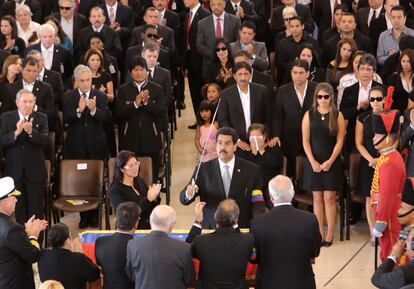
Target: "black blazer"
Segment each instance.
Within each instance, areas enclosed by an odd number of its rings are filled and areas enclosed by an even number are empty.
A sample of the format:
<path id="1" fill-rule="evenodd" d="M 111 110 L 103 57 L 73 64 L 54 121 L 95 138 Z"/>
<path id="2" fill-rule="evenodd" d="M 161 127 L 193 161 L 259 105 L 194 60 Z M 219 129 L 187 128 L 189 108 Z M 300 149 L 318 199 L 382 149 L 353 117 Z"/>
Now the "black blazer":
<path id="1" fill-rule="evenodd" d="M 395 89 L 393 95 L 393 102 L 391 108 L 392 109 L 397 109 L 399 110 L 401 115 L 403 115 L 405 110 L 407 109 L 408 101 L 410 93 L 405 90 L 403 86 L 400 74 L 396 73 L 392 73 L 388 78 L 387 85 L 390 86 L 394 86 Z"/>
<path id="2" fill-rule="evenodd" d="M 357 110 L 358 103 L 359 85 L 359 81 L 353 85 L 349 87 L 345 88 L 340 105 L 340 110 L 344 117 L 344 119 L 348 121 L 346 134 L 345 147 L 348 151 L 352 151 L 355 147 L 355 132 L 356 120 L 359 114 L 365 111 L 361 109 Z M 371 87 L 382 86 L 380 83 L 373 81 Z"/>
<path id="3" fill-rule="evenodd" d="M 239 4 L 238 4 L 243 10 L 244 14 L 244 18 L 241 18 L 241 21 L 250 21 L 254 23 L 258 21 L 258 16 L 255 10 L 254 3 L 250 1 L 242 0 L 241 0 Z M 225 12 L 235 15 L 236 11 L 234 10 L 230 0 L 226 0 Z"/>
<path id="4" fill-rule="evenodd" d="M 85 1 L 80 1 L 79 4 L 78 13 L 83 15 L 84 16 L 88 18 L 90 10 L 94 7 L 99 6 L 100 2 L 99 0 L 89 0 Z"/>
<path id="5" fill-rule="evenodd" d="M 371 281 L 373 285 L 379 288 L 401 288 L 405 285 L 412 284 L 414 281 L 413 277 L 414 273 L 414 261 L 412 260 L 406 264 L 401 266 L 396 266 L 393 260 L 387 258 L 376 270 L 372 276 Z"/>
<path id="6" fill-rule="evenodd" d="M 295 9 L 298 15 L 304 22 L 305 26 L 305 30 L 310 33 L 312 33 L 314 29 L 314 20 L 313 20 L 311 11 L 309 7 L 301 4 L 296 3 L 295 5 Z M 285 5 L 281 5 L 273 9 L 272 13 L 271 20 L 270 28 L 276 33 L 286 30 L 284 23 L 282 12 L 285 7 Z"/>
<path id="7" fill-rule="evenodd" d="M 103 125 L 107 120 L 109 116 L 109 112 L 106 95 L 98 90 L 94 89 L 90 90 L 89 98 L 92 98 L 96 96 L 96 111 L 93 117 L 90 111 L 86 106 L 79 119 L 76 111 L 79 105 L 80 94 L 78 89 L 67 90 L 63 97 L 63 114 L 64 122 L 67 126 L 67 135 L 64 147 L 64 158 L 71 159 L 82 159 L 86 158 L 85 155 L 89 155 L 91 159 L 104 159 L 107 155 L 108 150 L 106 137 L 104 132 Z"/>
<path id="8" fill-rule="evenodd" d="M 280 137 L 282 148 L 284 155 L 291 157 L 295 157 L 303 151 L 302 146 L 302 132 L 301 127 L 303 115 L 312 106 L 314 90 L 315 90 L 317 83 L 310 81 L 308 81 L 307 91 L 304 100 L 303 106 L 301 107 L 294 88 L 293 83 L 289 83 L 279 88 L 277 94 L 274 110 L 275 112 L 272 121 L 272 127 L 275 132 L 275 136 Z"/>
<path id="9" fill-rule="evenodd" d="M 127 75 L 127 79 L 130 80 L 128 65 L 137 55 L 141 55 L 142 50 L 143 46 L 142 43 L 137 45 L 129 47 L 127 50 L 125 58 L 125 75 Z M 167 47 L 161 46 L 160 47 L 158 59 L 158 62 L 161 67 L 167 70 L 170 70 L 171 68 L 170 54 Z"/>
<path id="10" fill-rule="evenodd" d="M 61 45 L 59 44 L 54 44 L 53 62 L 52 63 L 51 70 L 55 71 L 61 74 L 64 81 L 65 81 L 71 78 L 73 73 L 73 66 L 72 57 L 70 51 Z M 25 57 L 29 51 L 33 50 L 37 50 L 41 52 L 41 44 L 39 43 L 28 47 L 25 51 Z"/>
<path id="11" fill-rule="evenodd" d="M 153 153 L 161 151 L 161 140 L 158 121 L 164 117 L 167 112 L 165 108 L 164 98 L 162 96 L 162 87 L 155 83 L 150 81 L 143 85 L 142 90 L 148 90 L 150 96 L 147 105 L 143 105 L 136 108 L 134 104 L 135 97 L 139 93 L 138 89 L 132 81 L 131 81 L 119 87 L 115 113 L 116 117 L 119 122 L 119 150 L 129 150 L 136 153 Z"/>
<path id="12" fill-rule="evenodd" d="M 60 74 L 52 70 L 49 70 L 45 69 L 42 81 L 50 85 L 52 89 L 54 98 L 54 106 L 60 110 L 62 109 L 62 100 L 64 89 L 63 82 Z"/>
<path id="13" fill-rule="evenodd" d="M 211 14 L 210 11 L 207 10 L 201 5 L 193 17 L 190 28 L 187 35 L 187 25 L 189 14 L 189 12 L 186 12 L 182 26 L 182 34 L 184 35 L 183 40 L 180 47 L 180 52 L 182 56 L 183 62 L 183 66 L 187 69 L 189 65 L 192 67 L 192 71 L 197 71 L 201 74 L 202 61 L 202 57 L 196 48 L 196 44 L 198 27 L 198 22 Z M 188 40 L 189 50 L 187 44 Z"/>
<path id="14" fill-rule="evenodd" d="M 175 12 L 169 9 L 166 9 L 164 13 L 164 19 L 166 22 L 166 26 L 170 28 L 174 31 L 174 35 L 176 43 L 177 43 L 178 35 L 180 27 L 180 20 L 179 15 Z"/>
<path id="15" fill-rule="evenodd" d="M 370 10 L 370 6 L 359 9 L 356 14 L 357 22 L 357 27 L 361 33 L 362 33 L 366 36 L 371 38 L 372 42 L 374 39 L 370 37 L 370 32 L 371 28 L 368 25 L 368 21 Z M 384 5 L 381 10 L 379 15 L 378 16 L 377 14 L 375 19 L 371 19 L 371 24 L 380 17 L 384 17 L 385 11 Z M 378 41 L 378 40 L 379 39 L 375 40 Z"/>
<path id="16" fill-rule="evenodd" d="M 134 284 L 128 277 L 125 270 L 127 254 L 127 245 L 130 240 L 134 239 L 133 235 L 131 234 L 117 232 L 112 235 L 100 237 L 95 241 L 95 255 L 97 263 L 101 268 L 104 276 L 103 289 L 117 289 L 121 288 L 126 289 L 134 289 Z"/>
<path id="17" fill-rule="evenodd" d="M 51 249 L 43 250 L 40 255 L 38 264 L 40 280 L 44 282 L 48 280 L 55 280 L 61 282 L 65 289 L 86 289 L 86 283 L 96 281 L 100 275 L 100 271 L 98 267 L 92 263 L 92 262 L 87 256 L 82 253 L 75 252 L 62 248 Z"/>
<path id="18" fill-rule="evenodd" d="M 242 233 L 232 227 L 224 227 L 222 228 L 217 228 L 213 233 L 197 236 L 193 242 L 191 248 L 192 252 L 192 256 L 200 261 L 200 266 L 196 289 L 208 289 L 221 288 L 222 284 L 226 284 L 226 288 L 241 289 L 249 289 L 245 276 L 246 272 L 246 267 L 252 253 L 254 242 L 253 235 Z"/>
<path id="19" fill-rule="evenodd" d="M 319 255 L 321 243 L 321 236 L 317 219 L 312 213 L 297 209 L 290 205 L 284 205 L 271 209 L 268 213 L 263 214 L 252 220 L 250 231 L 253 235 L 255 240 L 256 260 L 258 263 L 258 268 L 256 274 L 256 289 L 263 289 L 280 288 L 299 289 L 312 289 L 316 288 L 313 270 L 312 269 L 311 260 L 315 258 Z"/>
<path id="20" fill-rule="evenodd" d="M 369 28 L 369 36 L 372 41 L 374 46 L 375 52 L 377 51 L 378 42 L 380 34 L 384 31 L 387 30 L 387 26 L 385 12 L 383 12 L 375 19 L 371 22 L 371 26 Z"/>
<path id="21" fill-rule="evenodd" d="M 154 69 L 153 77 L 148 76 L 149 80 L 161 86 L 163 90 L 163 94 L 159 97 L 164 99 L 161 101 L 165 104 L 165 109 L 167 112 L 170 105 L 174 100 L 172 96 L 172 91 L 173 89 L 171 79 L 171 75 L 169 71 L 157 65 Z M 168 121 L 168 114 L 169 113 L 165 113 L 163 118 L 159 119 L 158 123 L 161 131 L 166 132 L 169 126 Z"/>
<path id="22" fill-rule="evenodd" d="M 15 289 L 27 288 L 28 289 L 34 289 L 35 287 L 32 267 L 32 263 L 38 262 L 40 251 L 38 248 L 31 244 L 23 226 L 17 223 L 12 221 L 10 217 L 0 212 L 0 254 L 2 261 L 0 264 L 0 288 Z"/>
<path id="23" fill-rule="evenodd" d="M 12 177 L 16 182 L 21 179 L 24 174 L 27 179 L 33 182 L 38 182 L 45 181 L 47 176 L 45 164 L 44 149 L 49 145 L 49 141 L 47 120 L 47 116 L 39 112 L 34 112 L 29 116 L 29 120 L 33 118 L 33 125 L 32 138 L 24 131 L 15 139 L 14 133 L 16 129 L 16 124 L 20 118 L 17 110 L 3 113 L 1 116 L 1 125 L 0 129 L 1 141 L 1 145 L 4 151 L 5 162 L 4 175 Z"/>
<path id="24" fill-rule="evenodd" d="M 127 251 L 127 257 L 126 272 L 129 278 L 135 282 L 135 288 L 158 288 L 183 289 L 191 285 L 195 282 L 195 272 L 194 265 L 191 254 L 190 247 L 187 243 L 169 237 L 166 233 L 159 231 L 152 231 L 149 235 L 141 238 L 132 240 L 128 242 Z M 162 271 L 162 277 L 160 274 Z"/>
<path id="25" fill-rule="evenodd" d="M 73 46 L 74 48 L 78 47 L 78 40 L 79 34 L 81 30 L 89 25 L 89 21 L 88 18 L 83 15 L 79 13 L 75 13 L 73 19 Z M 61 21 L 61 17 L 60 13 L 55 13 L 54 15 L 59 21 L 60 22 Z M 76 49 L 74 49 L 74 53 L 76 54 Z M 87 1 L 85 2 L 90 2 L 88 1 Z"/>
<path id="26" fill-rule="evenodd" d="M 254 217 L 264 212 L 265 207 L 263 201 L 254 202 L 254 198 L 251 197 L 254 190 L 261 190 L 262 185 L 261 180 L 260 171 L 258 167 L 252 163 L 241 158 L 235 156 L 235 165 L 233 171 L 229 192 L 229 197 L 235 200 L 239 207 L 240 213 L 238 223 L 241 228 L 248 228 L 250 225 L 250 220 Z M 196 183 L 199 188 L 198 192 L 191 200 L 187 200 L 185 195 L 186 187 L 180 192 L 180 202 L 184 205 L 189 205 L 199 196 L 200 200 L 207 203 L 203 210 L 204 215 L 203 224 L 203 228 L 215 228 L 216 224 L 214 218 L 214 214 L 219 203 L 226 199 L 219 163 L 217 158 L 203 163 L 202 162 Z M 195 177 L 195 170 L 192 177 Z"/>
<path id="27" fill-rule="evenodd" d="M 132 8 L 128 6 L 122 4 L 118 2 L 116 12 L 115 18 L 115 22 L 119 23 L 120 25 L 120 30 L 118 31 L 117 32 L 119 36 L 123 41 L 122 42 L 126 41 L 125 42 L 125 46 L 129 45 L 128 44 L 132 29 L 134 28 L 135 22 L 134 14 Z M 106 26 L 110 26 L 109 13 L 105 4 L 102 4 L 100 7 L 103 9 L 105 17 L 106 17 L 105 22 Z"/>
<path id="28" fill-rule="evenodd" d="M 220 105 L 218 109 L 217 117 L 220 127 L 231 127 L 235 129 L 241 140 L 248 142 L 247 131 L 243 109 L 237 85 L 234 85 L 222 91 L 220 95 L 221 99 Z M 260 123 L 265 125 L 269 130 L 270 124 L 270 110 L 264 86 L 259 84 L 251 83 L 249 84 L 250 96 L 250 113 L 251 123 Z"/>

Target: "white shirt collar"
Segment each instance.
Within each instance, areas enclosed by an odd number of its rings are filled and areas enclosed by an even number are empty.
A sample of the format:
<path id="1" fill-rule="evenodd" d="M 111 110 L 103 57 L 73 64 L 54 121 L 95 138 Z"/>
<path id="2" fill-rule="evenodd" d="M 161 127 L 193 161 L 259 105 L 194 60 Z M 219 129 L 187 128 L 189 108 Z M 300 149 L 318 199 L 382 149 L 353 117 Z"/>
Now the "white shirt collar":
<path id="1" fill-rule="evenodd" d="M 192 10 L 191 8 L 192 16 L 193 18 L 194 16 L 197 12 L 199 8 L 201 5 L 199 2 Z"/>
<path id="2" fill-rule="evenodd" d="M 45 48 L 42 43 L 41 46 L 41 51 L 44 52 L 53 52 L 54 48 L 54 44 L 52 44 L 49 48 Z"/>
<path id="3" fill-rule="evenodd" d="M 38 78 L 41 77 L 39 78 L 43 79 L 45 71 L 45 69 L 43 66 L 42 69 L 38 74 Z"/>
<path id="4" fill-rule="evenodd" d="M 114 12 L 116 12 L 118 3 L 117 0 L 113 6 L 107 5 L 106 6 L 108 12 L 109 14 L 109 12 L 112 7 L 114 10 Z"/>
<path id="5" fill-rule="evenodd" d="M 233 158 L 229 161 L 230 162 L 224 163 L 219 157 L 218 160 L 221 172 L 224 168 L 224 165 L 227 165 L 229 168 L 230 172 L 232 172 L 234 168 L 235 164 L 235 157 L 233 154 Z"/>
<path id="6" fill-rule="evenodd" d="M 381 11 L 383 6 L 381 5 L 379 8 L 375 9 L 376 15 L 376 17 L 377 19 Z M 368 13 L 373 14 L 371 13 L 375 10 L 371 8 L 370 7 L 370 12 Z"/>
<path id="7" fill-rule="evenodd" d="M 237 90 L 238 88 L 239 95 L 248 95 L 249 97 L 250 93 L 250 85 L 248 85 L 248 88 L 247 93 L 244 93 L 240 88 L 238 84 L 237 85 Z"/>
<path id="8" fill-rule="evenodd" d="M 34 86 L 35 82 L 34 80 L 32 83 L 28 83 L 22 79 L 23 86 Z"/>
<path id="9" fill-rule="evenodd" d="M 28 120 L 30 115 L 26 116 L 23 115 L 20 111 L 19 109 L 18 111 L 19 119 L 21 120 L 26 118 Z"/>
<path id="10" fill-rule="evenodd" d="M 90 92 L 92 90 L 88 90 L 90 91 L 85 92 L 86 98 L 89 98 Z M 78 87 L 78 91 L 80 95 L 84 94 L 84 92 L 82 92 Z"/>
<path id="11" fill-rule="evenodd" d="M 213 18 L 214 22 L 217 22 L 217 19 L 220 18 L 221 18 L 221 21 L 224 21 L 225 12 L 223 10 L 223 12 L 218 18 L 215 14 L 211 14 L 213 15 Z"/>
<path id="12" fill-rule="evenodd" d="M 141 83 L 140 84 L 134 81 L 133 82 L 136 87 L 137 87 L 139 91 L 141 91 L 141 87 L 147 82 L 145 81 L 144 81 Z"/>
<path id="13" fill-rule="evenodd" d="M 287 205 L 291 205 L 291 203 L 289 202 L 284 202 L 280 203 L 274 204 L 274 207 L 277 207 Z"/>
<path id="14" fill-rule="evenodd" d="M 372 86 L 372 80 L 371 80 L 367 88 L 368 92 L 371 88 Z M 362 86 L 362 82 L 360 80 L 359 82 L 359 86 L 360 90 L 361 88 L 365 90 L 366 89 Z"/>
<path id="15" fill-rule="evenodd" d="M 232 6 L 233 6 L 233 9 L 235 9 L 235 5 L 238 5 L 236 6 L 240 7 L 241 1 L 240 1 L 237 3 L 236 3 L 232 1 L 230 1 Z"/>
<path id="16" fill-rule="evenodd" d="M 96 28 L 94 28 L 96 27 L 92 25 L 93 30 L 98 32 L 102 32 L 101 31 L 103 28 L 104 24 L 103 23 L 100 27 Z"/>

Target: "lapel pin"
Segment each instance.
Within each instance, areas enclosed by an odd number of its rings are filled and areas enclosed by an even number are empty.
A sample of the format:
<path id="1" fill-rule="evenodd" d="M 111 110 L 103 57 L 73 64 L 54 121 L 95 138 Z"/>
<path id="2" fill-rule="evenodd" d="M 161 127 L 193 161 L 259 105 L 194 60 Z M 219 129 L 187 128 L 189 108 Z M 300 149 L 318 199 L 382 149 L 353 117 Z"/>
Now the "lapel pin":
<path id="1" fill-rule="evenodd" d="M 237 169 L 237 172 L 240 173 L 242 171 L 239 169 Z"/>
<path id="2" fill-rule="evenodd" d="M 39 88 L 36 88 L 37 91 L 39 91 Z"/>

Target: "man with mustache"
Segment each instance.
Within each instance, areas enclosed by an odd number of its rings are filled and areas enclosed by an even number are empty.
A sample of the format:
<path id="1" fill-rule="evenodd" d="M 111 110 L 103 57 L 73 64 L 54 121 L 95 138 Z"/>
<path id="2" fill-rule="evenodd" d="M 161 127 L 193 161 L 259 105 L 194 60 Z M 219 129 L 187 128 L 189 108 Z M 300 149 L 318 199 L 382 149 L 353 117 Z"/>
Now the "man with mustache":
<path id="1" fill-rule="evenodd" d="M 234 199 L 240 209 L 238 224 L 241 228 L 249 228 L 251 218 L 264 212 L 265 208 L 263 196 L 261 189 L 261 180 L 259 168 L 254 164 L 234 155 L 234 153 L 237 149 L 237 143 L 238 137 L 236 131 L 229 127 L 221 127 L 216 134 L 216 149 L 219 157 L 201 164 L 199 171 L 196 168 L 191 182 L 180 192 L 180 202 L 184 205 L 189 205 L 199 196 L 201 201 L 206 203 L 203 212 L 204 217 L 202 223 L 195 221 L 196 225 L 205 228 L 215 228 L 216 224 L 214 214 L 220 202 L 229 198 Z"/>

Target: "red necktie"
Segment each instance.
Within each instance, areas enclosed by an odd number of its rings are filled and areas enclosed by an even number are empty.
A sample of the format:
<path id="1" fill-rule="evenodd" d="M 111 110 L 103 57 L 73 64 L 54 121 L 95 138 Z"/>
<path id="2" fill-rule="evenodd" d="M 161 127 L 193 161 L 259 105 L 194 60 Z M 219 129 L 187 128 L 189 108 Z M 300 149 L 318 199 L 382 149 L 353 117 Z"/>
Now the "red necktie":
<path id="1" fill-rule="evenodd" d="M 192 11 L 190 10 L 187 21 L 186 30 L 186 41 L 187 49 L 190 49 L 189 42 L 189 31 L 191 27 L 192 13 Z"/>
<path id="2" fill-rule="evenodd" d="M 75 0 L 74 3 L 75 1 L 75 13 L 77 13 L 79 8 L 79 0 Z"/>
<path id="3" fill-rule="evenodd" d="M 221 18 L 217 18 L 216 33 L 216 38 L 222 38 L 222 33 L 221 20 L 222 20 Z"/>

